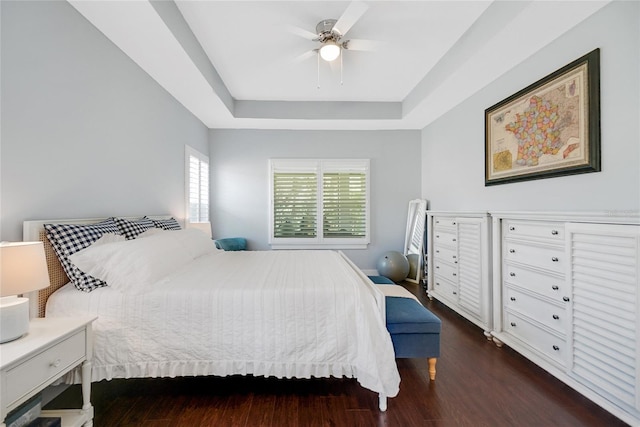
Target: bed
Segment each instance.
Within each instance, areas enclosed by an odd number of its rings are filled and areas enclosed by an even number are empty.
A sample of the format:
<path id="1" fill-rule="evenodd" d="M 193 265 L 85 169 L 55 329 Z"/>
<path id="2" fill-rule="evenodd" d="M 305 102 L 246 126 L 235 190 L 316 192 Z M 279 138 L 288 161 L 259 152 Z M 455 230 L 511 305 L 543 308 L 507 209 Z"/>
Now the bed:
<path id="1" fill-rule="evenodd" d="M 52 286 L 38 292 L 31 309 L 40 317 L 95 315 L 92 382 L 121 378 L 248 375 L 284 378 L 337 377 L 355 377 L 360 385 L 379 394 L 379 408 L 386 411 L 386 398 L 397 395 L 400 381 L 391 339 L 385 325 L 384 295 L 343 253 L 336 251 L 259 251 L 227 252 L 216 249 L 207 236 L 208 244 L 188 230 L 156 230 L 125 241 L 110 242 L 79 252 L 73 259 L 98 277 L 107 278 L 108 285 L 82 292 L 69 279 L 47 237 L 43 224 L 75 224 L 79 226 L 101 224 L 109 219 L 30 221 L 24 222 L 24 239 L 44 241 Z M 180 239 L 180 251 L 176 252 L 175 239 Z"/>

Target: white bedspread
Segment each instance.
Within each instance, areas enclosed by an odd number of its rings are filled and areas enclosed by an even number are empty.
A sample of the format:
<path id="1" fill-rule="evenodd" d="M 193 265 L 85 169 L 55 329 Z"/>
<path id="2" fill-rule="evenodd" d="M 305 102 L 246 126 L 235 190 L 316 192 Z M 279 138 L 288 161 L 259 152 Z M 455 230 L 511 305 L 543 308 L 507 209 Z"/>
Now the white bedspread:
<path id="1" fill-rule="evenodd" d="M 391 340 L 384 323 L 384 294 L 367 281 L 341 253 L 330 251 L 281 251 L 225 252 L 220 251 L 200 257 L 181 270 L 150 286 L 121 292 L 105 287 L 86 294 L 67 284 L 48 299 L 46 316 L 73 316 L 86 313 L 97 315 L 99 319 L 94 324 L 94 354 L 92 381 L 116 378 L 247 374 L 281 377 L 355 377 L 362 386 L 392 398 L 398 393 L 400 381 Z"/>

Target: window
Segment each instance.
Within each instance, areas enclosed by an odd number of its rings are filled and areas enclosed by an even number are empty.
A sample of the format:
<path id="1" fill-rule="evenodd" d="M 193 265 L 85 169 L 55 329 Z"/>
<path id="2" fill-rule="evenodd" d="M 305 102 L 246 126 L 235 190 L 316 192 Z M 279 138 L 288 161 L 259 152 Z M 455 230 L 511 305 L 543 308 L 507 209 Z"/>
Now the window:
<path id="1" fill-rule="evenodd" d="M 314 247 L 340 249 L 366 248 L 370 240 L 369 231 L 369 159 L 341 160 L 295 159 L 271 159 L 270 164 L 270 243 L 273 248 L 286 249 L 305 248 Z"/>
<path id="2" fill-rule="evenodd" d="M 188 223 L 196 223 L 209 222 L 209 160 L 207 156 L 188 146 L 185 146 L 185 162 L 187 211 L 187 219 Z"/>

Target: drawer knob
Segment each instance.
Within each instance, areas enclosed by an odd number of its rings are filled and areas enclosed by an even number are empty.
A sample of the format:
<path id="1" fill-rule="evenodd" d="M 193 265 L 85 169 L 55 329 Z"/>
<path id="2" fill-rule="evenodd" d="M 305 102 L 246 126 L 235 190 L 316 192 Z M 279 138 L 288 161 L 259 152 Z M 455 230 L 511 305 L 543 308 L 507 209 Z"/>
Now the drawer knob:
<path id="1" fill-rule="evenodd" d="M 452 241 L 455 242 L 458 240 L 456 238 L 452 238 Z"/>
<path id="2" fill-rule="evenodd" d="M 452 221 L 452 225 L 456 225 L 456 224 L 455 220 L 453 223 Z"/>
<path id="3" fill-rule="evenodd" d="M 60 359 L 56 359 L 56 360 L 51 362 L 50 365 L 50 367 L 56 368 L 60 366 L 61 361 Z"/>
<path id="4" fill-rule="evenodd" d="M 441 266 L 436 266 L 436 269 L 439 269 L 440 267 Z"/>
<path id="5" fill-rule="evenodd" d="M 515 249 L 510 249 L 509 252 L 511 253 L 515 253 Z"/>
<path id="6" fill-rule="evenodd" d="M 440 253 L 440 251 L 438 250 L 436 250 L 436 253 Z"/>
<path id="7" fill-rule="evenodd" d="M 552 257 L 551 261 L 552 260 L 553 262 L 557 262 L 560 260 L 556 257 Z"/>
<path id="8" fill-rule="evenodd" d="M 557 345 L 553 345 L 553 350 L 558 351 L 559 351 L 559 347 Z"/>
<path id="9" fill-rule="evenodd" d="M 438 282 L 435 283 L 437 287 L 438 286 L 441 284 Z"/>
<path id="10" fill-rule="evenodd" d="M 510 276 L 513 277 L 517 276 L 516 275 L 514 272 L 510 272 Z"/>
<path id="11" fill-rule="evenodd" d="M 552 290 L 557 290 L 560 288 L 556 285 L 553 285 L 552 288 Z"/>
<path id="12" fill-rule="evenodd" d="M 457 276 L 457 273 L 452 273 L 452 274 L 454 277 Z"/>
<path id="13" fill-rule="evenodd" d="M 560 233 L 556 230 L 552 230 L 551 233 L 553 235 L 557 235 Z"/>
<path id="14" fill-rule="evenodd" d="M 511 231 L 515 231 L 515 227 L 514 226 L 510 226 L 512 227 L 509 227 L 510 232 Z"/>
<path id="15" fill-rule="evenodd" d="M 455 291 L 451 292 L 454 294 L 452 295 L 457 295 L 457 292 Z"/>
<path id="16" fill-rule="evenodd" d="M 515 322 L 511 322 L 510 324 L 512 327 L 516 327 L 516 323 Z"/>
<path id="17" fill-rule="evenodd" d="M 568 302 L 570 301 L 569 297 L 565 297 L 567 296 L 563 297 L 563 301 Z"/>
<path id="18" fill-rule="evenodd" d="M 455 255 L 454 255 L 451 257 L 455 259 L 458 257 Z"/>
<path id="19" fill-rule="evenodd" d="M 436 235 L 436 238 L 440 238 L 440 236 L 438 235 Z"/>
<path id="20" fill-rule="evenodd" d="M 560 317 L 556 314 L 552 314 L 554 315 L 552 316 L 554 320 L 558 320 L 559 318 Z"/>
<path id="21" fill-rule="evenodd" d="M 441 222 L 438 220 L 436 220 L 436 224 L 439 224 Z"/>
<path id="22" fill-rule="evenodd" d="M 514 297 L 510 297 L 511 302 L 512 301 L 516 301 L 516 298 Z"/>

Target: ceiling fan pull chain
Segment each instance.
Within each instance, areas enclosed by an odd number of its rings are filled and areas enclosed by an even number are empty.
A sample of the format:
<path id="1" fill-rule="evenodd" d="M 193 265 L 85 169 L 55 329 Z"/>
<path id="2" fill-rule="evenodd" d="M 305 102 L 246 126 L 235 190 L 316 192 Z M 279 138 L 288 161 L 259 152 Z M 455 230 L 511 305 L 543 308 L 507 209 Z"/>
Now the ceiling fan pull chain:
<path id="1" fill-rule="evenodd" d="M 343 56 L 341 53 L 340 58 L 340 84 L 342 87 L 343 83 Z"/>
<path id="2" fill-rule="evenodd" d="M 318 50 L 317 55 L 317 89 L 320 89 L 320 55 Z"/>

